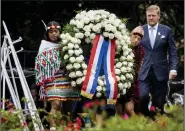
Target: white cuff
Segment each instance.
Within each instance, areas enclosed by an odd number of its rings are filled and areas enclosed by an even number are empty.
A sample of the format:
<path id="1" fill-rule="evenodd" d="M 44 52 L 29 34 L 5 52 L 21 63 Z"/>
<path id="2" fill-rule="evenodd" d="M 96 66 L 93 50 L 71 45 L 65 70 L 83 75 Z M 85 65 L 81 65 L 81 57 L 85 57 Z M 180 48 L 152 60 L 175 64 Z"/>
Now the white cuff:
<path id="1" fill-rule="evenodd" d="M 175 70 L 170 70 L 170 73 L 177 73 L 177 71 Z"/>
<path id="2" fill-rule="evenodd" d="M 55 131 L 56 129 L 56 127 L 50 127 L 50 131 Z"/>

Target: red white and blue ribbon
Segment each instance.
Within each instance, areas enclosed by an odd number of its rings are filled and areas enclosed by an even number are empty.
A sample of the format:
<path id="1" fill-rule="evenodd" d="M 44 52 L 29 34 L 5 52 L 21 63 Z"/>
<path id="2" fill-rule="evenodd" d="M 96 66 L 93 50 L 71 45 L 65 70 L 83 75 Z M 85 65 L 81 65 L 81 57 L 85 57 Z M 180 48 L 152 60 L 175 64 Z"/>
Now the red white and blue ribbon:
<path id="1" fill-rule="evenodd" d="M 101 35 L 96 35 L 95 40 L 94 38 L 93 46 L 91 52 L 90 58 L 87 69 L 87 73 L 85 77 L 81 91 L 81 95 L 90 98 L 91 100 L 96 91 L 97 85 L 97 80 L 99 76 L 101 67 L 103 65 L 104 72 L 106 83 L 106 91 L 107 103 L 110 104 L 115 104 L 117 99 L 118 90 L 117 89 L 117 82 L 114 67 L 114 63 L 115 51 L 116 45 L 115 40 L 105 40 L 103 36 Z"/>

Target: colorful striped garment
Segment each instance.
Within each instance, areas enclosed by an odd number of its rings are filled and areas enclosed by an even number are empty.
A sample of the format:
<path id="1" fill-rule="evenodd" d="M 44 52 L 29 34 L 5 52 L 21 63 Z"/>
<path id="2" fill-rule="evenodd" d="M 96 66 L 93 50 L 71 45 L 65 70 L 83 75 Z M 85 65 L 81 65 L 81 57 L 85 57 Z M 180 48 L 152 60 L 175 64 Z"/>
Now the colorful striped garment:
<path id="1" fill-rule="evenodd" d="M 40 96 L 40 100 L 53 100 L 55 99 L 64 101 L 69 100 L 78 100 L 80 97 L 80 91 L 72 87 L 71 86 L 70 82 L 64 69 L 61 69 L 61 59 L 58 47 L 60 45 L 58 44 L 53 43 L 43 40 L 40 47 L 39 52 L 35 59 L 35 70 L 36 84 L 40 86 L 40 93 L 39 91 Z"/>

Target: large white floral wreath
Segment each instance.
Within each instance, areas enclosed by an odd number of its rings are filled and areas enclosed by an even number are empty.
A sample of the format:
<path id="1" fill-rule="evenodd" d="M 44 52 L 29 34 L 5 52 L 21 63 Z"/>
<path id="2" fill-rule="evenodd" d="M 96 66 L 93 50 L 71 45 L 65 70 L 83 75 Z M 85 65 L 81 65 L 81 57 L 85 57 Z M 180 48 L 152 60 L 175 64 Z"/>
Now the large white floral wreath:
<path id="1" fill-rule="evenodd" d="M 62 56 L 69 74 L 69 76 L 71 79 L 71 85 L 74 87 L 81 87 L 85 78 L 87 70 L 87 65 L 84 60 L 85 55 L 84 57 L 83 52 L 85 51 L 81 48 L 86 45 L 92 47 L 92 42 L 97 34 L 101 34 L 106 38 L 112 39 L 116 39 L 116 51 L 114 67 L 118 86 L 118 96 L 126 94 L 126 89 L 130 88 L 134 78 L 134 62 L 132 50 L 129 45 L 131 44 L 130 39 L 129 32 L 126 28 L 125 24 L 122 20 L 118 19 L 116 15 L 108 12 L 104 10 L 91 10 L 87 12 L 83 11 L 79 12 L 75 17 L 76 18 L 71 19 L 69 24 L 65 25 L 63 32 L 60 36 L 62 40 L 61 42 Z M 99 96 L 105 95 L 106 89 L 106 85 L 105 76 L 103 75 L 98 77 L 98 84 L 96 89 L 97 93 L 96 92 L 96 97 L 101 97 Z"/>

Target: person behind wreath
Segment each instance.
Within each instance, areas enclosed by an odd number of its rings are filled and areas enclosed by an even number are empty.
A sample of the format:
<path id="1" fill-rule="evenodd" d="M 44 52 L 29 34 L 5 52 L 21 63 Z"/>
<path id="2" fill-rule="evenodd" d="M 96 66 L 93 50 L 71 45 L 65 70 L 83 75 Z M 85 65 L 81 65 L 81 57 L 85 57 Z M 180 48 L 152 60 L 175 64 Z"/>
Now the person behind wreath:
<path id="1" fill-rule="evenodd" d="M 138 26 L 131 31 L 130 35 L 130 39 L 132 47 L 132 50 L 135 56 L 135 71 L 135 77 L 134 81 L 131 86 L 131 88 L 129 89 L 127 94 L 118 98 L 118 103 L 116 105 L 116 109 L 118 114 L 120 115 L 124 115 L 123 117 L 131 116 L 135 114 L 139 114 L 140 110 L 140 96 L 139 85 L 138 72 L 139 72 L 143 61 L 144 53 L 144 49 L 140 42 L 144 35 L 144 32 L 141 26 Z"/>

